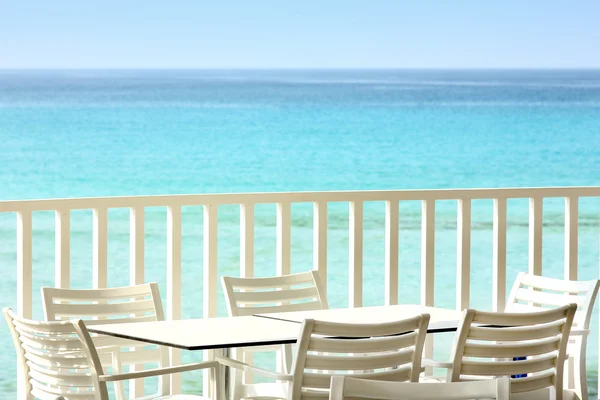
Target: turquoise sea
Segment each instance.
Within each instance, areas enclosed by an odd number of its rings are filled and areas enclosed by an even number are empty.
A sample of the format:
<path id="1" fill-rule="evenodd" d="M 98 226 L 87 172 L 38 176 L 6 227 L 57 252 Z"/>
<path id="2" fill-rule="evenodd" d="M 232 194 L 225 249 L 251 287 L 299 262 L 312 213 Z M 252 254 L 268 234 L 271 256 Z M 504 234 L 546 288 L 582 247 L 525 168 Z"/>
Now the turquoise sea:
<path id="1" fill-rule="evenodd" d="M 194 193 L 439 188 L 569 186 L 600 185 L 600 70 L 263 70 L 78 70 L 18 71 L 0 70 L 0 200 L 43 198 Z M 492 201 L 475 201 L 473 207 L 471 299 L 474 307 L 491 308 L 492 224 Z M 198 206 L 183 209 L 183 282 L 184 318 L 202 315 L 202 210 Z M 455 307 L 456 203 L 443 201 L 437 204 L 436 259 L 436 306 Z M 420 204 L 409 202 L 400 205 L 400 300 L 406 303 L 419 302 L 420 268 Z M 334 308 L 347 305 L 348 257 L 348 204 L 331 204 L 329 215 L 328 267 L 329 302 Z M 371 202 L 365 206 L 364 294 L 366 305 L 383 304 L 384 204 Z M 42 212 L 34 214 L 34 317 L 42 318 L 39 287 L 53 284 L 54 252 L 54 214 Z M 157 281 L 166 295 L 166 210 L 158 208 L 146 209 L 146 281 Z M 91 287 L 92 246 L 91 210 L 72 213 L 71 284 L 75 287 Z M 600 199 L 583 199 L 580 204 L 580 279 L 598 278 Z M 0 213 L 0 306 L 16 307 L 16 216 Z M 561 277 L 563 265 L 563 201 L 555 199 L 544 201 L 543 274 Z M 129 222 L 127 209 L 109 212 L 109 285 L 127 285 L 128 279 Z M 508 264 L 507 286 L 511 284 L 517 272 L 527 269 L 528 200 L 509 201 Z M 236 274 L 239 268 L 239 208 L 230 206 L 219 209 L 219 274 Z M 265 276 L 275 273 L 275 205 L 261 205 L 256 207 L 256 275 Z M 292 206 L 292 271 L 300 271 L 312 268 L 312 208 L 305 203 Z M 6 326 L 0 324 L 1 399 L 15 398 L 14 355 Z M 590 375 L 597 372 L 598 326 L 595 318 L 588 359 Z M 436 339 L 437 358 L 448 356 L 452 335 Z M 190 373 L 184 378 L 186 392 L 199 388 L 198 376 Z M 219 313 L 225 314 L 224 302 L 220 296 Z M 272 362 L 265 356 L 258 361 L 267 365 Z M 199 356 L 186 354 L 185 360 Z"/>

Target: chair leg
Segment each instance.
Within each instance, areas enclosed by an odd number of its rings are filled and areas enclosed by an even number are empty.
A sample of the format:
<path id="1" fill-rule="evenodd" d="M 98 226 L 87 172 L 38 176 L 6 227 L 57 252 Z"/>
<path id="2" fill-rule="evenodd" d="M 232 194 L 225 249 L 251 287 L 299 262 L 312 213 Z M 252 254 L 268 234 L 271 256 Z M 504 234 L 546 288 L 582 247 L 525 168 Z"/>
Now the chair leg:
<path id="1" fill-rule="evenodd" d="M 575 391 L 578 396 L 581 400 L 588 400 L 588 388 L 586 376 L 587 376 L 586 369 L 586 355 L 584 350 L 580 352 L 579 360 L 574 360 L 573 367 L 573 371 L 575 387 Z M 584 345 L 581 350 L 585 349 Z"/>
<path id="2" fill-rule="evenodd" d="M 287 345 L 282 345 L 282 359 L 283 363 L 282 367 L 282 371 L 289 374 L 291 372 L 292 360 L 293 358 L 292 353 L 292 349 L 290 344 L 285 344 Z"/>
<path id="3" fill-rule="evenodd" d="M 554 387 L 550 387 L 549 390 L 549 399 L 552 400 L 562 400 L 562 394 L 563 396 L 562 387 L 558 390 Z"/>
<path id="4" fill-rule="evenodd" d="M 229 380 L 228 384 L 229 388 L 229 397 L 225 400 L 240 400 L 242 396 L 243 390 L 243 377 L 244 373 L 236 368 L 232 368 L 225 367 L 229 370 L 228 376 Z M 245 360 L 241 360 L 245 352 L 241 349 L 231 349 L 230 356 L 232 359 L 244 361 Z"/>
<path id="5" fill-rule="evenodd" d="M 564 384 L 564 388 L 571 389 L 575 389 L 574 368 L 575 359 L 572 355 L 565 360 L 564 379 L 563 378 Z"/>
<path id="6" fill-rule="evenodd" d="M 214 388 L 214 394 L 212 398 L 215 400 L 224 400 L 223 396 L 225 387 L 224 385 L 223 372 L 224 366 L 218 365 L 214 367 L 214 380 L 213 384 Z"/>

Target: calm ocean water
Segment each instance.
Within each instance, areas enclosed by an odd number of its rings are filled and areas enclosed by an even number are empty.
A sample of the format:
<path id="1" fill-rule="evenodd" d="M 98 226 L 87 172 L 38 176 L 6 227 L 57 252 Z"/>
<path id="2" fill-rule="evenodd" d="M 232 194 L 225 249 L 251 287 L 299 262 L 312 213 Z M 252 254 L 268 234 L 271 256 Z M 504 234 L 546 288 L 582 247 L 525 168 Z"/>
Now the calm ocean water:
<path id="1" fill-rule="evenodd" d="M 190 71 L 88 71 L 0 71 L 0 200 L 10 199 L 223 192 L 600 185 L 600 71 Z M 473 204 L 472 304 L 485 309 L 491 307 L 492 201 L 478 201 Z M 200 208 L 185 208 L 183 232 L 184 318 L 202 315 L 202 214 Z M 454 307 L 455 230 L 456 206 L 451 202 L 439 202 L 437 214 L 436 253 L 436 306 Z M 365 304 L 383 304 L 384 204 L 374 203 L 365 208 Z M 329 266 L 330 304 L 337 308 L 347 304 L 348 218 L 345 203 L 330 206 Z M 420 206 L 409 202 L 401 205 L 401 302 L 419 301 Z M 38 287 L 53 284 L 54 222 L 52 213 L 34 214 L 34 317 L 42 318 Z M 146 210 L 146 281 L 158 281 L 165 295 L 166 213 L 162 208 Z M 580 206 L 580 278 L 598 277 L 599 199 L 583 199 Z M 16 307 L 15 215 L 0 215 L 0 305 Z M 88 288 L 91 282 L 91 211 L 72 214 L 72 286 Z M 128 278 L 128 211 L 116 209 L 109 214 L 109 285 L 126 285 Z M 544 275 L 561 276 L 563 261 L 563 204 L 557 199 L 544 203 Z M 527 269 L 527 200 L 509 201 L 508 285 L 519 271 Z M 256 207 L 256 274 L 266 276 L 275 272 L 275 206 Z M 233 206 L 220 209 L 219 274 L 235 274 L 239 267 L 239 210 Z M 312 268 L 312 210 L 307 204 L 293 205 L 292 271 Z M 14 397 L 14 358 L 7 328 L 0 329 L 1 397 Z M 598 334 L 594 330 L 588 360 L 590 371 L 596 371 Z M 439 359 L 448 356 L 450 336 L 437 339 Z M 197 388 L 196 374 L 185 375 L 186 390 Z"/>

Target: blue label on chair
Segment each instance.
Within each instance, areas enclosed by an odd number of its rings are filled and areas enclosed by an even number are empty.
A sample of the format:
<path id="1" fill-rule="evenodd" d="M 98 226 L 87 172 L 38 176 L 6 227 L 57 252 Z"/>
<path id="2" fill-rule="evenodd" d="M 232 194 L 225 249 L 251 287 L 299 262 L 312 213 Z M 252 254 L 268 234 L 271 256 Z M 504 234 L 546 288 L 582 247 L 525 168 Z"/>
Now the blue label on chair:
<path id="1" fill-rule="evenodd" d="M 511 378 L 523 378 L 527 377 L 527 374 L 519 374 L 515 375 L 511 375 Z M 514 356 L 513 361 L 525 360 L 528 358 L 526 357 L 515 357 Z"/>

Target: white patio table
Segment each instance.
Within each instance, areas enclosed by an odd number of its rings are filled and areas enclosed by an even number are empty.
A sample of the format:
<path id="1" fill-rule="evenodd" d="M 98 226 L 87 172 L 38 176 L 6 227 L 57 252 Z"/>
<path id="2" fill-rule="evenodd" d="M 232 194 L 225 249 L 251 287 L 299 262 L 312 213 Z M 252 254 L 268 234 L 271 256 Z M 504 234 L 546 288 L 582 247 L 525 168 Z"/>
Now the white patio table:
<path id="1" fill-rule="evenodd" d="M 89 327 L 90 332 L 107 335 L 188 350 L 225 349 L 229 348 L 296 343 L 299 332 L 299 325 L 306 318 L 335 322 L 369 323 L 388 322 L 406 318 L 423 313 L 429 313 L 431 317 L 428 332 L 433 333 L 455 331 L 462 317 L 462 311 L 416 305 L 394 305 L 356 308 L 336 309 L 259 314 L 252 316 L 173 320 L 165 321 L 94 325 Z"/>
<path id="2" fill-rule="evenodd" d="M 196 319 L 97 325 L 88 327 L 90 332 L 108 335 L 187 350 L 217 350 L 221 356 L 227 356 L 227 350 L 231 348 L 294 343 L 297 341 L 302 321 L 307 318 L 336 322 L 370 323 L 385 322 L 407 318 L 422 313 L 429 313 L 431 317 L 428 332 L 433 333 L 455 331 L 462 317 L 462 311 L 414 305 L 394 305 L 370 307 L 259 314 L 252 316 Z M 229 389 L 227 383 L 224 388 Z"/>

